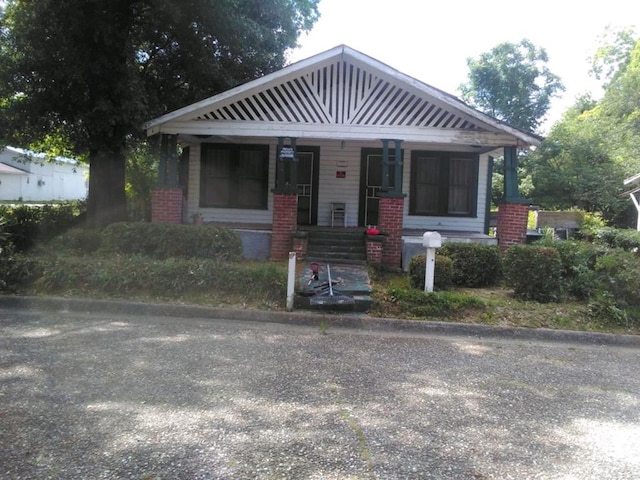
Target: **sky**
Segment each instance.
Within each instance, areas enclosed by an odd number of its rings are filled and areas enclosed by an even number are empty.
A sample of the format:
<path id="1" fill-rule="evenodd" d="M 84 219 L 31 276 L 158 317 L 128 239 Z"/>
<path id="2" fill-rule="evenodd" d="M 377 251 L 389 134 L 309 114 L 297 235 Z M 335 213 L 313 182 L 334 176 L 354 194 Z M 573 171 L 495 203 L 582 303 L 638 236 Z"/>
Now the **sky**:
<path id="1" fill-rule="evenodd" d="M 547 51 L 550 70 L 560 77 L 566 89 L 560 98 L 554 99 L 541 133 L 547 133 L 552 124 L 559 119 L 579 95 L 589 92 L 597 99 L 603 94 L 597 81 L 589 76 L 590 58 L 595 52 L 606 27 L 634 27 L 636 36 L 640 36 L 640 3 L 636 0 L 579 1 L 567 0 L 541 0 L 525 2 L 521 0 L 320 0 L 319 7 L 321 16 L 311 32 L 302 35 L 299 40 L 300 47 L 291 52 L 289 62 L 301 60 L 343 44 L 353 48 L 423 82 L 455 95 L 459 95 L 458 85 L 467 81 L 467 57 L 477 58 L 503 41 L 516 43 L 525 38 Z"/>

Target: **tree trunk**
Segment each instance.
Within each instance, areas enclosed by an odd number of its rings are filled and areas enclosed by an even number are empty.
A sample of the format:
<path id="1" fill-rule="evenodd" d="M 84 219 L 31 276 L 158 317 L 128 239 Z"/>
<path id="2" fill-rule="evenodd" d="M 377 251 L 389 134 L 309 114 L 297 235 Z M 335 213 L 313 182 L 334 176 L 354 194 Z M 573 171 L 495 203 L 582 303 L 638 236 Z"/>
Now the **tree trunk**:
<path id="1" fill-rule="evenodd" d="M 102 227 L 115 222 L 127 220 L 127 214 L 125 188 L 125 174 L 126 154 L 124 142 L 113 141 L 114 145 L 105 146 L 91 151 L 89 160 L 90 166 L 89 189 L 87 212 L 87 225 L 93 227 Z"/>

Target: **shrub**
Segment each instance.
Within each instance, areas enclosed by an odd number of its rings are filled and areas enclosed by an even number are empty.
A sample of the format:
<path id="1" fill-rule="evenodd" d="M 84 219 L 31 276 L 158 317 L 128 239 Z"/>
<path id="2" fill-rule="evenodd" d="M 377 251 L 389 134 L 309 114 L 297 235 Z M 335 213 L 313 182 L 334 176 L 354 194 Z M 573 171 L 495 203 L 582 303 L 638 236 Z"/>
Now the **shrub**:
<path id="1" fill-rule="evenodd" d="M 100 248 L 101 242 L 101 236 L 99 230 L 84 228 L 73 228 L 50 240 L 46 246 L 46 248 L 54 250 L 58 252 L 75 252 L 83 254 L 96 252 Z"/>
<path id="2" fill-rule="evenodd" d="M 38 226 L 38 241 L 46 241 L 63 232 L 71 228 L 77 224 L 77 218 L 80 214 L 80 204 L 76 202 L 68 202 L 68 203 L 48 205 L 43 205 L 40 209 L 40 218 Z"/>
<path id="3" fill-rule="evenodd" d="M 601 257 L 611 251 L 608 247 L 583 241 L 573 240 L 560 241 L 549 239 L 535 242 L 535 246 L 541 246 L 555 248 L 561 257 L 563 285 L 568 293 L 579 299 L 586 299 L 590 297 L 595 293 L 596 287 L 594 270 L 597 260 Z"/>
<path id="4" fill-rule="evenodd" d="M 8 222 L 0 217 L 0 291 L 13 293 L 19 290 L 26 280 L 23 276 L 24 272 L 22 258 L 15 252 L 15 248 L 7 231 Z"/>
<path id="5" fill-rule="evenodd" d="M 42 263 L 42 273 L 37 283 L 38 290 L 52 293 L 77 290 L 104 295 L 129 295 L 139 293 L 175 298 L 188 293 L 211 293 L 218 296 L 230 295 L 242 292 L 268 301 L 285 300 L 287 277 L 286 268 L 280 265 L 267 263 L 263 264 L 227 263 L 209 259 L 186 258 L 150 259 L 142 255 L 99 257 L 91 263 L 82 258 L 62 255 L 55 258 L 43 258 Z"/>
<path id="6" fill-rule="evenodd" d="M 434 290 L 446 290 L 452 287 L 452 276 L 453 272 L 451 259 L 445 256 L 440 255 L 436 255 L 435 261 L 434 286 Z M 425 285 L 426 255 L 422 254 L 413 257 L 410 262 L 409 267 L 409 271 L 410 283 L 412 287 L 424 291 Z"/>
<path id="7" fill-rule="evenodd" d="M 559 252 L 554 248 L 537 246 L 515 245 L 506 250 L 504 261 L 505 278 L 508 286 L 514 289 L 514 293 L 517 298 L 524 300 L 532 300 L 544 303 L 559 300 L 561 296 L 562 263 Z"/>
<path id="8" fill-rule="evenodd" d="M 589 316 L 595 320 L 601 322 L 605 322 L 614 325 L 624 325 L 628 326 L 629 320 L 626 311 L 618 306 L 613 295 L 605 291 L 599 291 L 589 302 L 588 307 Z"/>
<path id="9" fill-rule="evenodd" d="M 631 251 L 637 254 L 640 252 L 640 232 L 630 229 L 602 228 L 595 231 L 593 241 L 607 246 L 611 248 L 620 248 L 627 251 Z"/>
<path id="10" fill-rule="evenodd" d="M 640 259 L 632 253 L 617 249 L 598 259 L 595 266 L 595 274 L 599 289 L 608 292 L 615 299 L 616 305 L 624 307 L 633 306 L 640 306 Z"/>
<path id="11" fill-rule="evenodd" d="M 4 217 L 0 216 L 0 248 L 6 245 L 10 242 L 10 238 L 9 234 L 7 230 L 7 226 L 8 222 L 7 221 Z"/>
<path id="12" fill-rule="evenodd" d="M 5 228 L 17 252 L 23 252 L 29 250 L 39 241 L 46 241 L 74 226 L 84 210 L 84 203 L 78 202 L 64 202 L 66 203 L 38 206 L 29 205 L 11 206 L 0 206 L 0 217 L 4 217 L 7 223 Z"/>
<path id="13" fill-rule="evenodd" d="M 436 292 L 426 293 L 414 289 L 390 288 L 386 293 L 386 300 L 398 305 L 402 311 L 416 318 L 435 317 L 448 317 L 465 310 L 474 309 L 484 309 L 486 306 L 484 302 L 478 298 L 454 292 Z"/>
<path id="14" fill-rule="evenodd" d="M 4 217 L 6 222 L 5 231 L 8 235 L 15 248 L 19 252 L 27 250 L 33 246 L 37 237 L 38 229 L 38 224 L 40 220 L 40 209 L 37 207 L 23 205 L 15 207 L 5 206 L 0 206 L 0 215 Z"/>
<path id="15" fill-rule="evenodd" d="M 16 253 L 12 244 L 7 243 L 3 246 L 0 246 L 0 291 L 8 293 L 16 293 L 31 285 L 40 274 L 39 266 L 38 262 L 33 259 L 20 254 Z"/>
<path id="16" fill-rule="evenodd" d="M 502 260 L 499 248 L 496 246 L 477 243 L 446 243 L 438 252 L 452 259 L 453 265 L 453 276 L 452 280 L 454 285 L 469 287 L 482 287 L 496 284 L 501 280 L 502 274 Z"/>
<path id="17" fill-rule="evenodd" d="M 581 239 L 588 240 L 593 239 L 597 231 L 601 229 L 606 227 L 606 223 L 601 214 L 596 212 L 583 212 L 583 216 L 582 223 L 580 228 L 575 234 L 576 237 Z"/>
<path id="18" fill-rule="evenodd" d="M 192 257 L 209 258 L 219 260 L 240 260 L 242 252 L 242 246 L 240 238 L 236 233 L 227 228 L 209 225 L 186 225 L 182 224 L 138 223 L 121 222 L 109 225 L 102 232 L 102 248 L 108 252 L 127 254 L 140 254 L 159 259 L 174 257 L 188 258 Z"/>

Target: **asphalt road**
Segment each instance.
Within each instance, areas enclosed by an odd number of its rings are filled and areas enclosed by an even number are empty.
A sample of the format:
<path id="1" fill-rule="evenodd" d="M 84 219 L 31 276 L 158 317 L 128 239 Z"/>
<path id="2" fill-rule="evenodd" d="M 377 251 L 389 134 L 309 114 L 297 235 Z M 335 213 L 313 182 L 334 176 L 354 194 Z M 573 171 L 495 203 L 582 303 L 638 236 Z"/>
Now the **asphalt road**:
<path id="1" fill-rule="evenodd" d="M 240 321 L 105 314 L 41 313 L 0 308 L 0 478 L 7 479 L 565 479 L 637 479 L 640 471 L 640 348 L 630 346 L 599 345 L 339 328 L 327 328 Z"/>

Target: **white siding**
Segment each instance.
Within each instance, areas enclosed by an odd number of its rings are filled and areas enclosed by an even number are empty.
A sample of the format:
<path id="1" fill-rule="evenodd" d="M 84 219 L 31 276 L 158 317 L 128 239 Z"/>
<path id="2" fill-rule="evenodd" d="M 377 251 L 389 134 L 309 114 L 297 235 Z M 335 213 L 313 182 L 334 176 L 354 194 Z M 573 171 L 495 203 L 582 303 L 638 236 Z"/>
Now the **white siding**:
<path id="1" fill-rule="evenodd" d="M 22 186 L 23 181 L 26 183 L 22 175 L 14 174 L 0 174 L 0 200 L 18 200 L 24 198 Z"/>
<path id="2" fill-rule="evenodd" d="M 298 146 L 320 146 L 320 158 L 318 208 L 318 226 L 327 226 L 331 225 L 330 210 L 330 202 L 342 202 L 347 205 L 347 226 L 357 226 L 358 222 L 360 185 L 361 148 L 382 148 L 381 142 L 367 142 L 332 140 L 298 140 Z M 277 138 L 266 142 L 264 138 L 247 138 L 242 142 L 249 144 L 269 144 L 269 187 L 268 210 L 257 210 L 206 208 L 199 208 L 200 168 L 201 145 L 191 145 L 189 172 L 189 195 L 184 221 L 191 222 L 191 216 L 197 212 L 201 213 L 205 222 L 213 221 L 220 222 L 261 224 L 271 225 L 273 216 L 273 194 L 271 190 L 275 184 L 275 158 L 277 147 Z M 483 232 L 485 222 L 488 155 L 481 155 L 479 168 L 477 216 L 473 218 L 427 217 L 409 215 L 409 197 L 405 198 L 404 215 L 404 227 L 410 229 L 441 230 L 475 232 Z M 404 168 L 403 191 L 408 194 L 410 190 L 411 149 L 404 148 Z M 410 144 L 412 148 L 422 150 L 441 150 L 434 146 Z M 345 178 L 338 178 L 337 172 L 345 172 Z"/>
<path id="3" fill-rule="evenodd" d="M 322 141 L 299 141 L 298 146 L 316 146 L 320 148 L 318 207 L 318 225 L 327 226 L 331 224 L 330 211 L 330 202 L 344 202 L 347 207 L 347 226 L 357 226 L 360 167 L 360 154 L 362 143 L 324 140 Z M 241 143 L 254 144 L 269 144 L 269 187 L 268 210 L 257 210 L 206 208 L 199 208 L 200 182 L 200 161 L 201 149 L 199 143 L 190 146 L 188 198 L 185 221 L 190 222 L 193 214 L 199 212 L 205 221 L 250 223 L 255 224 L 271 224 L 273 216 L 273 195 L 271 190 L 275 185 L 275 158 L 277 147 L 277 138 L 267 143 L 263 138 L 246 139 Z M 337 178 L 337 171 L 345 171 L 345 178 Z M 379 147 L 379 145 L 371 143 L 365 146 Z"/>
<path id="4" fill-rule="evenodd" d="M 360 145 L 354 142 L 343 142 L 337 141 L 323 141 L 320 145 L 320 164 L 318 210 L 318 225 L 327 226 L 331 224 L 331 202 L 343 202 L 346 206 L 346 216 L 347 226 L 357 226 L 358 222 L 360 167 Z M 345 172 L 345 178 L 337 178 L 337 172 Z"/>
<path id="5" fill-rule="evenodd" d="M 0 153 L 0 161 L 6 164 L 25 171 L 25 174 L 0 174 L 0 200 L 7 201 L 37 201 L 44 202 L 64 200 L 78 200 L 86 198 L 88 191 L 88 168 L 82 165 L 78 165 L 68 162 L 49 162 L 38 159 L 34 161 L 16 161 L 17 153 L 9 148 Z"/>

